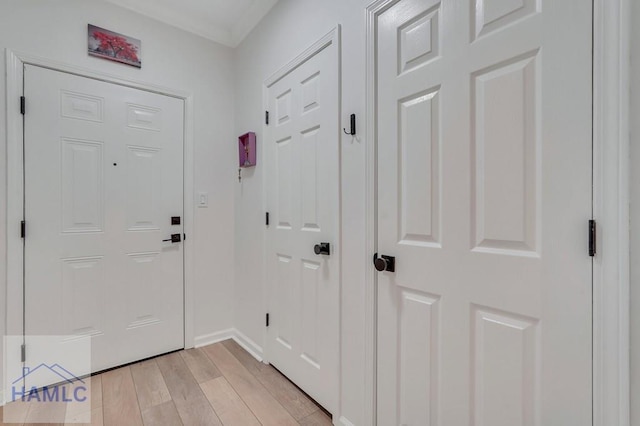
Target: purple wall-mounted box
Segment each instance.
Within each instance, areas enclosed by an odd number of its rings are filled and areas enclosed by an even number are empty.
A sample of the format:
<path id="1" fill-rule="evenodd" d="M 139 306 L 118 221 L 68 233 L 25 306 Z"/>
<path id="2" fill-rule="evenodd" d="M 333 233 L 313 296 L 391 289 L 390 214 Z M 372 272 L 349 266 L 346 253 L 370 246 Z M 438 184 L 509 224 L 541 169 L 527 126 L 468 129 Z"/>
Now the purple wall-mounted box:
<path id="1" fill-rule="evenodd" d="M 248 132 L 238 138 L 239 144 L 239 167 L 251 167 L 256 165 L 256 136 L 254 132 Z"/>

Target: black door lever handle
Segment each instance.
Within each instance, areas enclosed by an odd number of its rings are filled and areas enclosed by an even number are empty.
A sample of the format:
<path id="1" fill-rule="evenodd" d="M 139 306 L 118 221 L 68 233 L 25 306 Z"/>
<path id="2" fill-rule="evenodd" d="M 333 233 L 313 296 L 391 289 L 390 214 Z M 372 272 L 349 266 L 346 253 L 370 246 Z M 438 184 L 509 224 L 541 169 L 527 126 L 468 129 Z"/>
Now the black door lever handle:
<path id="1" fill-rule="evenodd" d="M 181 242 L 181 234 L 177 233 L 179 234 L 173 234 L 172 233 L 171 238 L 162 240 L 164 242 L 178 243 Z"/>

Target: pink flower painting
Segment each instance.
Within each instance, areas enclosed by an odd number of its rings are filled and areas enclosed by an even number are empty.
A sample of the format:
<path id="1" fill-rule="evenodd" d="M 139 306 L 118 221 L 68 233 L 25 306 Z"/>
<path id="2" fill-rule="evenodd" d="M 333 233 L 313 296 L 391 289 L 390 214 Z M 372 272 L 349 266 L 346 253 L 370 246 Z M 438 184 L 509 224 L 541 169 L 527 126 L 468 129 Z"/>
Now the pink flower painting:
<path id="1" fill-rule="evenodd" d="M 140 52 L 141 48 L 141 42 L 136 39 L 91 25 L 88 25 L 88 51 L 89 55 L 103 58 L 141 68 Z"/>

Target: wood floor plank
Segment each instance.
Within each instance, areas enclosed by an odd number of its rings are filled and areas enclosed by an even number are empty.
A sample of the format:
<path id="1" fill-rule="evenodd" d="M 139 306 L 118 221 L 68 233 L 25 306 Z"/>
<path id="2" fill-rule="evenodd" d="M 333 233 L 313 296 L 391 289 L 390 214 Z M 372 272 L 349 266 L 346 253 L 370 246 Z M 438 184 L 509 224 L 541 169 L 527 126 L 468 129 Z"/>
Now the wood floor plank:
<path id="1" fill-rule="evenodd" d="M 179 353 L 173 353 L 155 359 L 161 371 L 170 394 L 182 421 L 186 425 L 222 425 L 195 379 L 188 368 L 182 357 Z"/>
<path id="2" fill-rule="evenodd" d="M 19 399 L 11 403 L 6 404 L 3 408 L 3 419 L 6 417 L 7 422 L 13 424 L 21 424 L 25 422 L 30 406 L 30 402 L 24 402 Z"/>
<path id="3" fill-rule="evenodd" d="M 76 382 L 65 385 L 67 392 L 71 401 L 67 403 L 65 419 L 65 423 L 92 423 L 93 412 L 97 407 L 101 412 L 102 405 L 101 376 L 85 377 L 81 382 Z M 91 398 L 86 400 L 75 399 L 84 397 Z"/>
<path id="4" fill-rule="evenodd" d="M 131 365 L 131 371 L 135 386 L 139 404 L 141 411 L 156 405 L 159 405 L 172 400 L 162 374 L 157 364 L 155 358 Z"/>
<path id="5" fill-rule="evenodd" d="M 58 408 L 54 409 L 50 408 L 45 409 L 36 405 L 32 405 L 32 409 L 29 413 L 27 418 L 23 426 L 40 426 L 44 425 L 57 426 L 63 426 L 65 413 L 63 409 Z M 50 421 L 55 419 L 63 419 L 60 421 Z M 64 405 L 62 402 L 57 405 Z"/>
<path id="6" fill-rule="evenodd" d="M 100 426 L 104 426 L 103 415 L 103 407 L 97 407 L 92 409 L 89 416 L 87 416 L 87 413 L 80 413 L 74 416 L 67 414 L 65 426 L 79 426 L 83 425 Z"/>
<path id="7" fill-rule="evenodd" d="M 321 410 L 320 410 L 299 421 L 301 426 L 332 426 L 332 421 L 330 417 Z"/>
<path id="8" fill-rule="evenodd" d="M 168 401 L 161 404 L 148 407 L 142 411 L 143 419 L 145 426 L 179 426 L 183 424 L 173 401 Z"/>
<path id="9" fill-rule="evenodd" d="M 232 338 L 221 343 L 242 363 L 242 365 L 248 370 L 258 378 L 258 379 L 267 389 L 284 407 L 296 420 L 298 420 L 308 416 L 319 409 L 315 403 L 280 373 L 272 367 L 257 360 L 243 348 Z"/>
<path id="10" fill-rule="evenodd" d="M 221 376 L 220 372 L 201 349 L 195 348 L 179 352 L 180 353 L 192 374 L 198 383 L 203 383 Z"/>
<path id="11" fill-rule="evenodd" d="M 243 348 L 233 339 L 229 339 L 222 342 L 226 349 L 237 358 L 244 367 L 250 372 L 255 375 L 260 374 L 267 366 L 267 365 L 257 360 Z"/>
<path id="12" fill-rule="evenodd" d="M 142 426 L 143 424 L 137 398 L 136 391 L 130 368 L 126 366 L 106 372 L 102 374 L 102 384 L 104 425 L 108 426 L 115 425 Z"/>
<path id="13" fill-rule="evenodd" d="M 304 418 L 319 410 L 319 408 L 316 403 L 278 371 L 270 366 L 265 366 L 260 373 L 256 375 L 258 379 L 264 386 L 283 406 L 297 421 Z"/>
<path id="14" fill-rule="evenodd" d="M 102 393 L 102 375 L 96 375 L 91 377 L 91 391 L 92 405 L 92 409 L 103 406 Z"/>
<path id="15" fill-rule="evenodd" d="M 64 424 L 66 413 L 66 404 L 63 400 L 63 392 L 65 392 L 66 385 L 57 385 L 59 386 L 48 387 L 47 391 L 50 396 L 57 395 L 52 401 L 46 399 L 45 391 L 40 390 L 36 396 L 31 401 L 27 415 L 25 420 L 25 424 Z"/>
<path id="16" fill-rule="evenodd" d="M 260 422 L 257 419 L 224 377 L 219 377 L 200 384 L 204 393 L 222 422 L 226 426 L 260 426 Z"/>
<path id="17" fill-rule="evenodd" d="M 227 380 L 244 401 L 261 423 L 265 426 L 299 426 L 295 420 L 284 408 L 264 387 L 257 378 L 246 369 L 226 348 L 223 344 L 219 343 L 204 347 L 203 349 L 222 373 Z"/>

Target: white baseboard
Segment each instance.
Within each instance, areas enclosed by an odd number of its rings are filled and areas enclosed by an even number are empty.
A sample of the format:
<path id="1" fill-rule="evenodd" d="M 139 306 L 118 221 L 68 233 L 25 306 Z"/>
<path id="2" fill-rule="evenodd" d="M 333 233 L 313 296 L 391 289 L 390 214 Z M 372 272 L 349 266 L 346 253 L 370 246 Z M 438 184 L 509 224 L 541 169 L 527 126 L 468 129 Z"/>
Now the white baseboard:
<path id="1" fill-rule="evenodd" d="M 257 344 L 240 331 L 234 328 L 228 329 L 213 333 L 195 337 L 194 342 L 194 347 L 198 348 L 230 339 L 234 340 L 249 353 L 261 363 L 263 360 L 263 348 Z"/>
<path id="2" fill-rule="evenodd" d="M 336 424 L 342 426 L 355 426 L 355 425 L 343 416 L 342 417 L 341 416 Z"/>
<path id="3" fill-rule="evenodd" d="M 233 339 L 242 347 L 255 358 L 262 363 L 264 359 L 264 354 L 263 349 L 252 340 L 238 330 L 234 328 L 234 333 Z"/>
<path id="4" fill-rule="evenodd" d="M 196 336 L 194 340 L 194 347 L 198 348 L 204 346 L 216 343 L 233 338 L 236 330 L 232 328 L 213 333 L 199 336 Z"/>

